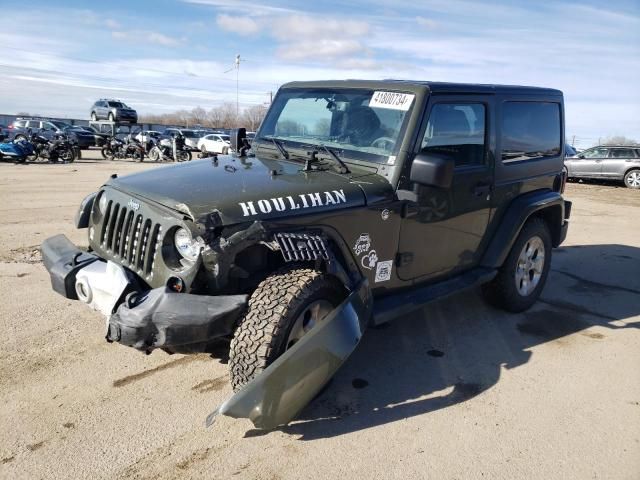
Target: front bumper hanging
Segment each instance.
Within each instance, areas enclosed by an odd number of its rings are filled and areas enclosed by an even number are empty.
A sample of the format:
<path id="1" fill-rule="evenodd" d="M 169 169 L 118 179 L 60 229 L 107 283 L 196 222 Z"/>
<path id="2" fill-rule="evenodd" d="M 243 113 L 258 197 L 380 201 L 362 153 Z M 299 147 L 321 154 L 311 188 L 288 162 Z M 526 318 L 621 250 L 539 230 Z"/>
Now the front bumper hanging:
<path id="1" fill-rule="evenodd" d="M 92 308 L 104 314 L 107 320 L 106 341 L 120 343 L 148 353 L 159 347 L 172 353 L 189 353 L 202 352 L 213 339 L 232 334 L 235 323 L 244 310 L 247 302 L 247 295 L 209 296 L 174 292 L 165 287 L 142 291 L 134 273 L 113 262 L 104 260 L 91 253 L 82 251 L 63 235 L 57 235 L 44 241 L 41 248 L 44 264 L 50 275 L 53 289 L 66 298 L 82 301 Z"/>

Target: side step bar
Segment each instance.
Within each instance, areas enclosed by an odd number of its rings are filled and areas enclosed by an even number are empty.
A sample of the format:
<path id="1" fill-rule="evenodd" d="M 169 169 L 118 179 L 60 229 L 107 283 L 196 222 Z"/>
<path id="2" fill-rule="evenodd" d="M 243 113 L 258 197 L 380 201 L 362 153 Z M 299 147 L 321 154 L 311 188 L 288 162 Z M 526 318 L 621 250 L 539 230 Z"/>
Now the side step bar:
<path id="1" fill-rule="evenodd" d="M 378 299 L 374 301 L 373 324 L 378 325 L 388 322 L 397 317 L 410 313 L 435 300 L 440 299 L 455 293 L 472 288 L 492 280 L 498 274 L 496 269 L 480 267 L 459 276 L 441 282 L 420 287 L 414 287 L 410 290 Z"/>

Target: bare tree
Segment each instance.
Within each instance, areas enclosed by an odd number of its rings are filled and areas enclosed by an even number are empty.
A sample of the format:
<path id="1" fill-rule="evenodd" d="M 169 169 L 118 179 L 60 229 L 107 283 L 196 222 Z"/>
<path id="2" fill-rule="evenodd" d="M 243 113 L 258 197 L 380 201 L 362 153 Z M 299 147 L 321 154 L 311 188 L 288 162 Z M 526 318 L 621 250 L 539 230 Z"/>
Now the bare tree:
<path id="1" fill-rule="evenodd" d="M 619 145 L 632 146 L 639 145 L 640 143 L 633 139 L 628 138 L 624 136 L 619 135 L 617 136 L 612 136 L 604 139 L 601 145 Z"/>
<path id="2" fill-rule="evenodd" d="M 240 118 L 236 118 L 236 109 L 235 104 L 229 103 L 222 104 L 207 111 L 201 107 L 195 107 L 191 111 L 183 110 L 170 113 L 140 115 L 139 119 L 143 123 L 147 123 L 163 125 L 182 125 L 190 127 L 195 126 L 201 126 L 209 128 L 229 128 L 244 127 L 251 131 L 255 131 L 259 126 L 266 112 L 266 107 L 262 105 L 255 105 L 242 110 Z"/>

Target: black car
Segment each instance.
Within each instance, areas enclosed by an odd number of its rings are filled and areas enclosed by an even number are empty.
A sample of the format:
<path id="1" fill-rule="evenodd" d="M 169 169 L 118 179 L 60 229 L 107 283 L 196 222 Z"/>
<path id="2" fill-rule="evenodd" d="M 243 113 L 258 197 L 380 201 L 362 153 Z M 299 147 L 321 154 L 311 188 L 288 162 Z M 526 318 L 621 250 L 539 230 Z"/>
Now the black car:
<path id="1" fill-rule="evenodd" d="M 90 117 L 92 121 L 105 120 L 113 122 L 124 122 L 137 123 L 138 117 L 136 110 L 130 107 L 121 101 L 113 99 L 100 99 L 91 106 Z"/>
<path id="2" fill-rule="evenodd" d="M 91 147 L 96 146 L 96 140 L 93 132 L 87 131 L 86 127 L 76 126 L 69 126 L 64 128 L 65 132 L 75 139 L 80 149 L 87 149 Z"/>
<path id="3" fill-rule="evenodd" d="M 62 234 L 44 241 L 41 253 L 55 291 L 70 299 L 79 299 L 107 317 L 107 339 L 149 353 L 158 348 L 170 353 L 206 352 L 218 339 L 231 339 L 229 355 L 230 384 L 236 392 L 206 420 L 209 425 L 216 414 L 251 419 L 256 427 L 270 429 L 289 422 L 320 391 L 356 347 L 367 328 L 409 315 L 426 303 L 478 285 L 490 303 L 513 313 L 531 308 L 541 294 L 550 270 L 552 252 L 566 237 L 572 203 L 563 199 L 564 105 L 562 91 L 545 88 L 390 80 L 380 81 L 349 80 L 288 83 L 281 87 L 250 145 L 243 128 L 231 133 L 231 155 L 219 154 L 205 160 L 109 178 L 98 191 L 85 197 L 76 216 L 76 226 L 87 230 L 89 250 L 78 249 Z M 369 361 L 385 363 L 378 355 Z"/>

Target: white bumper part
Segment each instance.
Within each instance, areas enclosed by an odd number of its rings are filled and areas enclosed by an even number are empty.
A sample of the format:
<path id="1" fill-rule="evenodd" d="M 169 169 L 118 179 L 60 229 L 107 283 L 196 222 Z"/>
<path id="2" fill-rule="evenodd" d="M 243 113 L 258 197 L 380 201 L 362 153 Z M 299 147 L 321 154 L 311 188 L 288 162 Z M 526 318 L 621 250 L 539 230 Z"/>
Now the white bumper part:
<path id="1" fill-rule="evenodd" d="M 113 310 L 129 282 L 126 271 L 122 267 L 111 261 L 96 261 L 83 268 L 77 273 L 75 286 L 78 299 L 108 317 L 112 314 Z"/>

